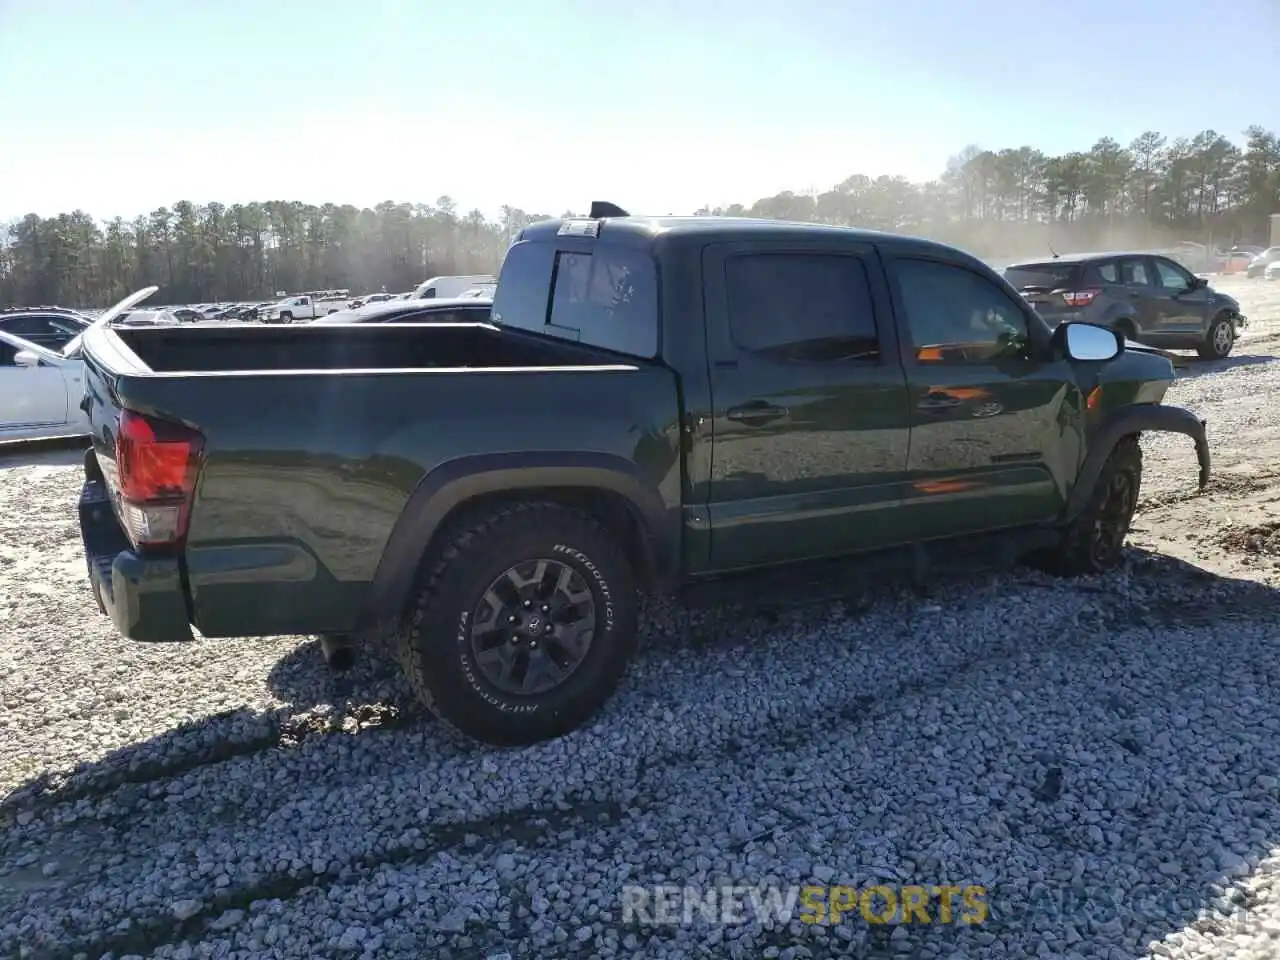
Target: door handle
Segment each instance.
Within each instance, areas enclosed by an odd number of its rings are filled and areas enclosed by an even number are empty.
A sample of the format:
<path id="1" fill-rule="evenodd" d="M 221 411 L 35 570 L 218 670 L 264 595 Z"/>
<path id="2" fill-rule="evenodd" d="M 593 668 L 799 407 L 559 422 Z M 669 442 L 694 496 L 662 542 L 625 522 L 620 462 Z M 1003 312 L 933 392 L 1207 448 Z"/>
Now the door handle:
<path id="1" fill-rule="evenodd" d="M 788 408 L 761 402 L 757 402 L 729 409 L 726 414 L 729 420 L 743 423 L 749 425 L 763 425 L 782 418 L 789 414 Z"/>
<path id="2" fill-rule="evenodd" d="M 926 399 L 921 400 L 917 405 L 917 409 L 928 411 L 952 409 L 960 405 L 962 401 L 953 397 L 946 398 Z"/>

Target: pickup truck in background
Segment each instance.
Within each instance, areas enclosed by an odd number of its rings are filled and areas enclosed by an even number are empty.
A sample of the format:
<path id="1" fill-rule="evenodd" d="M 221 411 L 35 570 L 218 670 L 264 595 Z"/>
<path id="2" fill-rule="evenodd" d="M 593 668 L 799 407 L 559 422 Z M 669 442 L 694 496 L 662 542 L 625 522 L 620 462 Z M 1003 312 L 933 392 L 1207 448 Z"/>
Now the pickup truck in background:
<path id="1" fill-rule="evenodd" d="M 350 308 L 350 299 L 343 297 L 318 298 L 313 295 L 301 295 L 287 298 L 259 310 L 259 316 L 262 322 L 289 324 L 299 320 L 310 320 Z"/>
<path id="2" fill-rule="evenodd" d="M 102 609 L 126 637 L 150 641 L 262 635 L 391 636 L 415 693 L 447 724 L 488 743 L 526 743 L 562 735 L 590 719 L 616 688 L 637 645 L 637 595 L 779 572 L 803 562 L 897 550 L 920 556 L 994 537 L 1018 555 L 1070 576 L 1118 567 L 1143 474 L 1138 436 L 1145 430 L 1177 431 L 1194 438 L 1203 486 L 1210 469 L 1204 422 L 1161 402 L 1175 374 L 1170 363 L 1093 324 L 1065 323 L 1052 330 L 999 275 L 971 255 L 931 241 L 834 227 L 714 217 L 643 218 L 600 204 L 588 216 L 526 226 L 505 256 L 489 323 L 91 330 L 85 337 L 86 407 L 93 433 L 79 513 L 91 584 Z"/>

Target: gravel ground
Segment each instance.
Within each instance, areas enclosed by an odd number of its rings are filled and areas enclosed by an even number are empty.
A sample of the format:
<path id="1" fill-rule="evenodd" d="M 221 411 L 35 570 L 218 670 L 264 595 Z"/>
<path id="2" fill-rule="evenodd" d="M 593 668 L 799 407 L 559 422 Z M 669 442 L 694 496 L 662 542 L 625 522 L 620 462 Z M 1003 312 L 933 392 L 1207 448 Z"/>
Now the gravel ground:
<path id="1" fill-rule="evenodd" d="M 152 648 L 121 641 L 91 603 L 71 505 L 79 486 L 78 454 L 10 455 L 0 471 L 0 957 L 484 957 L 503 947 L 514 957 L 1270 957 L 1280 949 L 1280 656 L 1269 520 L 1280 494 L 1275 455 L 1280 449 L 1280 284 L 1224 280 L 1256 322 L 1234 357 L 1179 381 L 1169 397 L 1209 418 L 1220 476 L 1205 494 L 1193 494 L 1193 453 L 1184 438 L 1147 438 L 1148 478 L 1128 569 L 1107 578 L 1062 583 L 1021 571 L 948 580 L 926 599 L 894 589 L 777 616 L 650 611 L 647 649 L 598 724 L 556 742 L 510 752 L 457 743 L 417 713 L 390 663 L 369 656 L 350 675 L 330 676 L 313 641 L 293 636 Z M 984 884 L 991 912 L 984 924 L 761 923 L 642 926 L 621 917 L 622 885 L 869 883 Z"/>

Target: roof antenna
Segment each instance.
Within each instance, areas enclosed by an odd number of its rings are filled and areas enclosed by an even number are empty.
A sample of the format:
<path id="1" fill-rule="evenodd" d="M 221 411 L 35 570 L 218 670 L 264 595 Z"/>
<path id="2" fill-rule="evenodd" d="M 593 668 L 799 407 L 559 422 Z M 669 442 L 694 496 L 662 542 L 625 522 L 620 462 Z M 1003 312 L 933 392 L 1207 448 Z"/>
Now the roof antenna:
<path id="1" fill-rule="evenodd" d="M 1059 255 L 1053 247 L 1051 243 L 1047 243 L 1048 246 L 1054 259 L 1058 259 Z"/>
<path id="2" fill-rule="evenodd" d="M 629 217 L 629 213 L 616 205 L 605 201 L 593 201 L 588 216 L 592 219 L 596 219 L 612 217 Z"/>

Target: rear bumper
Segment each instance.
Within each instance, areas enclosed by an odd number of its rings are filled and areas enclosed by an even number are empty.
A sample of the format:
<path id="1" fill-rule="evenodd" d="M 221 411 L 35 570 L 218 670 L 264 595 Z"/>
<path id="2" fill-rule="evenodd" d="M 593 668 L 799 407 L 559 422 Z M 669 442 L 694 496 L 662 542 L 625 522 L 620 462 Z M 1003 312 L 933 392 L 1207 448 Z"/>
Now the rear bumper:
<path id="1" fill-rule="evenodd" d="M 143 558 L 133 551 L 113 512 L 105 483 L 97 477 L 85 481 L 79 502 L 79 520 L 89 578 L 100 610 L 110 617 L 117 631 L 128 639 L 149 642 L 193 641 L 182 573 L 178 560 L 173 558 Z"/>

